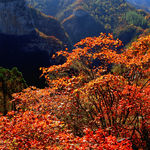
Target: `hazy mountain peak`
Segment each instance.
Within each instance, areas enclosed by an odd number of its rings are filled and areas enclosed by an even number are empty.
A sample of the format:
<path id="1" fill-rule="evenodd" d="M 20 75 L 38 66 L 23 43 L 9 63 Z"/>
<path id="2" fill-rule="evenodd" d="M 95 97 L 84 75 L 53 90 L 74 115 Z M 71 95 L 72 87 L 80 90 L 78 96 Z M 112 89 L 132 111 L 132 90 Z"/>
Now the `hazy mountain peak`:
<path id="1" fill-rule="evenodd" d="M 149 12 L 150 12 L 150 0 L 127 0 L 127 1 L 136 7 L 139 8 L 143 9 Z"/>

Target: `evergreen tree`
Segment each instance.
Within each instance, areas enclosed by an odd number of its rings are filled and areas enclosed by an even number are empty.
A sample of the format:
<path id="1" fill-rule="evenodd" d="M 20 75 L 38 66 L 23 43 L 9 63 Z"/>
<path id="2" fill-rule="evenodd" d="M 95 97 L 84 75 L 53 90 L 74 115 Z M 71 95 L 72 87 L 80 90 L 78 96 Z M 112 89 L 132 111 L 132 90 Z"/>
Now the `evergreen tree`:
<path id="1" fill-rule="evenodd" d="M 15 109 L 15 105 L 14 107 L 13 104 L 10 103 L 10 99 L 12 98 L 11 94 L 18 92 L 19 92 L 26 87 L 27 87 L 27 85 L 24 79 L 23 78 L 22 73 L 18 71 L 19 70 L 15 67 L 10 70 L 2 67 L 0 67 L 0 112 L 4 114 L 2 115 L 6 115 L 9 110 Z"/>

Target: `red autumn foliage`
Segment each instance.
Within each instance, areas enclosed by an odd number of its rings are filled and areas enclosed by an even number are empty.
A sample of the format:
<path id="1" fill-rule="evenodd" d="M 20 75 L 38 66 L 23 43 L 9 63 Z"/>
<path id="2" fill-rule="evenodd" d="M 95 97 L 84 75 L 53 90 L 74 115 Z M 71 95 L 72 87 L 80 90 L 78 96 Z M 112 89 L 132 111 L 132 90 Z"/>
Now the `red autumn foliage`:
<path id="1" fill-rule="evenodd" d="M 114 39 L 112 35 L 101 34 L 99 37 L 87 38 L 82 40 L 75 45 L 75 49 L 70 53 L 68 50 L 59 52 L 55 55 L 62 55 L 66 57 L 66 61 L 64 64 L 47 68 L 42 68 L 43 74 L 47 80 L 49 87 L 44 89 L 39 89 L 35 87 L 30 87 L 24 90 L 20 93 L 13 94 L 14 99 L 13 102 L 15 102 L 17 111 L 8 113 L 8 115 L 0 118 L 0 149 L 81 149 L 85 150 L 94 149 L 105 149 L 109 150 L 116 149 L 120 150 L 136 148 L 145 149 L 149 147 L 150 139 L 149 131 L 150 132 L 150 104 L 150 77 L 150 36 L 141 37 L 128 48 L 124 50 L 121 50 L 122 42 Z M 116 66 L 116 70 L 111 71 L 112 66 Z"/>

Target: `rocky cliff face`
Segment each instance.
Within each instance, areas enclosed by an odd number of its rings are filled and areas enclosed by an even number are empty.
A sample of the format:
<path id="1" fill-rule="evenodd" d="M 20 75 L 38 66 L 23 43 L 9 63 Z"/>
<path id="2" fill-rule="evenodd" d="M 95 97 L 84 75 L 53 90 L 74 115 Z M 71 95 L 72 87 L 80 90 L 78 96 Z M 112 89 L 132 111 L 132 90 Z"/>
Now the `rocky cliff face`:
<path id="1" fill-rule="evenodd" d="M 0 0 L 0 33 L 12 35 L 27 35 L 32 33 L 35 32 L 35 28 L 36 28 L 45 34 L 50 35 L 52 35 L 56 37 L 62 41 L 66 44 L 68 39 L 66 38 L 68 38 L 59 22 L 54 18 L 49 16 L 47 16 L 36 10 L 32 8 L 29 8 L 26 1 L 24 0 Z"/>
<path id="2" fill-rule="evenodd" d="M 22 35 L 29 34 L 34 31 L 33 23 L 33 19 L 31 15 L 29 10 L 30 10 L 27 6 L 26 2 L 23 0 L 0 0 L 0 32 L 5 34 L 18 35 Z"/>
<path id="3" fill-rule="evenodd" d="M 14 66 L 18 67 L 20 71 L 22 71 L 25 78 L 29 84 L 35 85 L 35 83 L 39 83 L 39 75 L 38 68 L 42 66 L 49 66 L 52 62 L 49 55 L 51 55 L 57 50 L 61 49 L 66 45 L 70 44 L 67 36 L 63 28 L 60 24 L 55 18 L 47 16 L 36 10 L 32 8 L 28 7 L 28 6 L 25 0 L 0 0 L 0 66 L 10 68 Z"/>

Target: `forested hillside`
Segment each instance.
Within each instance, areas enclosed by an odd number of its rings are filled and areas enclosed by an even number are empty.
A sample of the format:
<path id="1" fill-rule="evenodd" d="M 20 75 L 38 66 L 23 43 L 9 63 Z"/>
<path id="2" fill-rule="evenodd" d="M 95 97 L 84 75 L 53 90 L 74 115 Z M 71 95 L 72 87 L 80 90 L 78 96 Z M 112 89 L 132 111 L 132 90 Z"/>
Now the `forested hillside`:
<path id="1" fill-rule="evenodd" d="M 83 38 L 87 37 L 88 36 L 97 36 L 97 33 L 102 32 L 110 33 L 114 33 L 115 36 L 120 38 L 124 43 L 125 44 L 129 43 L 129 42 L 140 34 L 143 33 L 144 29 L 149 28 L 149 20 L 146 16 L 150 15 L 143 11 L 139 11 L 135 8 L 127 3 L 126 0 L 66 0 L 68 1 L 60 0 L 59 1 L 53 0 L 47 0 L 43 1 L 37 0 L 28 0 L 32 6 L 49 15 L 52 15 L 62 22 L 63 25 L 65 29 L 68 33 L 73 43 L 75 43 Z M 87 18 L 82 14 L 86 14 Z"/>
<path id="2" fill-rule="evenodd" d="M 55 16 L 62 11 L 67 8 L 75 2 L 78 0 L 26 0 L 32 7 L 36 8 L 44 13 L 48 15 Z"/>

